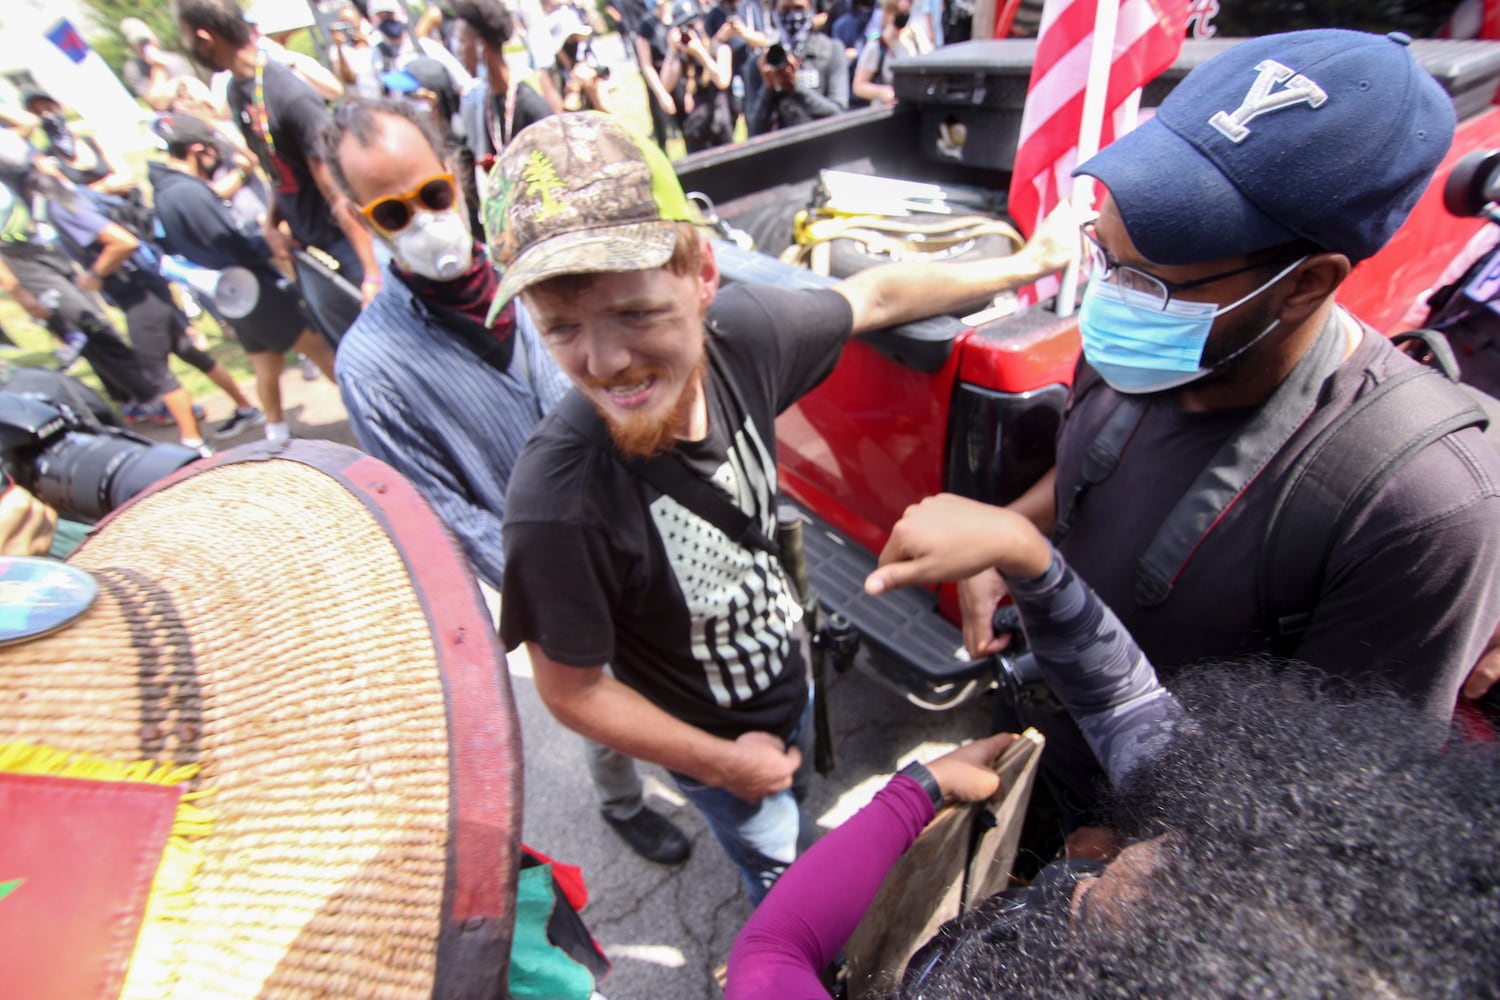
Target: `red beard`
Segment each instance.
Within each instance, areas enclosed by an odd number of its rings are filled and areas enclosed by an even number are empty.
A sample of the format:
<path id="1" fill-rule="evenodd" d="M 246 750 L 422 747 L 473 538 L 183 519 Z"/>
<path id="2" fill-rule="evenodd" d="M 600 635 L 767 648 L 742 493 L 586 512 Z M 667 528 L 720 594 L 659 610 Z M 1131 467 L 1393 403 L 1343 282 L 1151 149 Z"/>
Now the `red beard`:
<path id="1" fill-rule="evenodd" d="M 617 448 L 629 457 L 650 458 L 671 448 L 688 424 L 698 387 L 704 384 L 707 364 L 701 359 L 694 376 L 686 382 L 666 414 L 656 418 L 640 413 L 632 413 L 620 420 L 612 413 L 599 411 Z M 610 379 L 588 379 L 589 387 L 607 391 L 610 387 L 636 385 L 653 376 L 660 378 L 666 374 L 663 370 L 636 366 Z"/>

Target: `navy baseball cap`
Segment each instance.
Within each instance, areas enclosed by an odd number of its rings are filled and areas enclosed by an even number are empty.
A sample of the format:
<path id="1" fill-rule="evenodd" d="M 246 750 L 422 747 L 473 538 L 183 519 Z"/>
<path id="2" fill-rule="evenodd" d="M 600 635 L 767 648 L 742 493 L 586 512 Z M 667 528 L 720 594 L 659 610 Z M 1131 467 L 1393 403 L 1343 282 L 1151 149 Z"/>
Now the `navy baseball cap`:
<path id="1" fill-rule="evenodd" d="M 1456 120 L 1449 96 L 1412 56 L 1407 35 L 1384 36 L 1339 29 L 1317 29 L 1261 37 L 1243 42 L 1189 72 L 1152 117 L 1073 171 L 1095 177 L 1109 190 L 1130 239 L 1145 258 L 1164 265 L 1189 264 L 1237 256 L 1300 239 L 1359 261 L 1376 253 L 1402 224 L 1452 143 Z"/>

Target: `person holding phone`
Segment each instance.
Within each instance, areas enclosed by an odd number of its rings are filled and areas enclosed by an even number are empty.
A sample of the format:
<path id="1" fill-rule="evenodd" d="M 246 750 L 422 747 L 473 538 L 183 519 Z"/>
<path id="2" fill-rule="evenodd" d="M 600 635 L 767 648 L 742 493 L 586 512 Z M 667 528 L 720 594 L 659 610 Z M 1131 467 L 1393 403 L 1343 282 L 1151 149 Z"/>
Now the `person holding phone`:
<path id="1" fill-rule="evenodd" d="M 731 84 L 733 79 L 732 50 L 728 44 L 707 33 L 702 17 L 695 17 L 674 28 L 669 37 L 668 54 L 662 68 L 662 82 L 670 91 L 683 81 L 685 115 L 682 125 L 684 144 L 688 153 L 723 145 L 733 141 L 734 126 L 739 110 L 734 101 Z"/>

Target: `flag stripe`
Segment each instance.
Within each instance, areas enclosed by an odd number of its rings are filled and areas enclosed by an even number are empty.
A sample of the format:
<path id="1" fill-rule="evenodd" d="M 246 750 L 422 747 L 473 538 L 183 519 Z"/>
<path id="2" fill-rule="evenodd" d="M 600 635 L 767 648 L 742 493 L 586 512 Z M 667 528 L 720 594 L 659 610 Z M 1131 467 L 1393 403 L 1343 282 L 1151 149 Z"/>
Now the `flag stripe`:
<path id="1" fill-rule="evenodd" d="M 1096 11 L 1095 0 L 1046 0 L 1023 118 L 1012 180 L 1009 212 L 1023 232 L 1029 233 L 1072 188 L 1071 170 L 1077 165 L 1078 142 Z M 1179 51 L 1185 32 L 1188 0 L 1122 0 L 1110 69 L 1100 146 L 1115 138 L 1120 126 L 1120 109 L 1135 91 L 1171 63 Z"/>

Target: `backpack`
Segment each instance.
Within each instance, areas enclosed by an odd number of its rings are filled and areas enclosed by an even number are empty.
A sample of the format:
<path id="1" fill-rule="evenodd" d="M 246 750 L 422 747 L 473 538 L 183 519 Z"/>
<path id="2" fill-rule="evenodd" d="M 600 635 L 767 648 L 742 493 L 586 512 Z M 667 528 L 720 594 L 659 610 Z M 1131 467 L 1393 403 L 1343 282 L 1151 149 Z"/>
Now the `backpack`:
<path id="1" fill-rule="evenodd" d="M 153 210 L 142 202 L 138 196 L 128 197 L 100 193 L 85 187 L 77 187 L 74 193 L 93 211 L 124 228 L 139 241 L 139 245 L 117 274 L 123 283 L 160 276 L 162 260 L 166 253 L 161 244 L 162 232 Z M 61 227 L 54 227 L 60 244 L 67 255 L 85 267 L 91 266 L 98 255 L 96 250 L 79 244 Z"/>
<path id="2" fill-rule="evenodd" d="M 1456 368 L 1443 370 L 1445 343 L 1432 351 L 1440 367 L 1421 365 L 1400 371 L 1361 396 L 1306 446 L 1283 478 L 1261 544 L 1256 586 L 1260 616 L 1273 655 L 1290 658 L 1315 612 L 1333 542 L 1367 508 L 1390 478 L 1423 448 L 1468 427 L 1492 429 L 1487 436 L 1494 444 L 1500 431 L 1500 402 L 1469 386 L 1457 384 Z M 1340 341 L 1325 332 L 1261 409 L 1223 448 L 1161 525 L 1136 566 L 1135 599 L 1143 606 L 1157 606 L 1169 598 L 1176 574 L 1227 507 L 1283 447 L 1314 406 L 1323 381 L 1341 362 Z M 1079 487 L 1060 501 L 1053 539 L 1056 544 L 1068 533 L 1079 502 L 1089 487 L 1111 476 L 1145 409 L 1141 397 L 1125 397 L 1104 422 L 1086 452 Z M 1075 401 L 1103 380 L 1075 383 Z M 1442 337 L 1425 330 L 1419 338 L 1430 345 Z"/>
<path id="3" fill-rule="evenodd" d="M 1500 449 L 1500 400 L 1459 381 L 1457 363 L 1442 333 L 1425 330 L 1398 335 L 1392 343 L 1419 341 L 1427 347 L 1429 365 L 1403 371 L 1370 390 L 1319 435 L 1299 457 L 1286 478 L 1271 513 L 1262 549 L 1258 578 L 1260 604 L 1274 653 L 1290 657 L 1302 632 L 1311 622 L 1334 539 L 1369 505 L 1392 476 L 1425 447 L 1468 427 L 1480 427 L 1491 444 Z"/>

